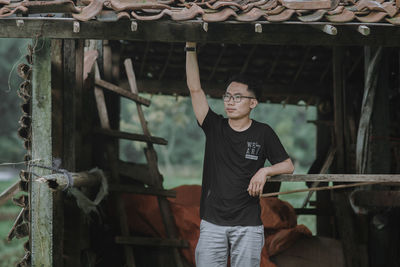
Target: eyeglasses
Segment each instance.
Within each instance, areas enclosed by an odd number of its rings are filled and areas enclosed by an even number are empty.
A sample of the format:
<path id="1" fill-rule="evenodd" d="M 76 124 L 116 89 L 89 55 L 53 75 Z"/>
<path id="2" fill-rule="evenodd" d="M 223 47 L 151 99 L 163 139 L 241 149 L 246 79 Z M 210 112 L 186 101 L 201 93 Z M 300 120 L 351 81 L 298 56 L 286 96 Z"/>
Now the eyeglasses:
<path id="1" fill-rule="evenodd" d="M 235 103 L 237 103 L 241 102 L 242 98 L 255 99 L 257 98 L 249 96 L 236 95 L 224 94 L 222 97 L 223 101 L 225 102 L 229 102 L 231 98 L 232 98 Z"/>

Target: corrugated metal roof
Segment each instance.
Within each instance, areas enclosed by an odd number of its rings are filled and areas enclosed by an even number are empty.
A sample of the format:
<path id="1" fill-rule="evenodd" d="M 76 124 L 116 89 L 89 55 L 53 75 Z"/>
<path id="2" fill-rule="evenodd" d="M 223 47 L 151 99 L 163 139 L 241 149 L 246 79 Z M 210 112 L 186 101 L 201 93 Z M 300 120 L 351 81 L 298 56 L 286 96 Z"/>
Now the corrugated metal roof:
<path id="1" fill-rule="evenodd" d="M 336 23 L 344 23 L 354 21 L 366 23 L 390 23 L 400 25 L 400 15 L 399 10 L 400 0 L 395 1 L 373 0 L 361 0 L 357 1 L 349 0 L 207 0 L 196 1 L 174 0 L 99 0 L 83 1 L 82 6 L 76 6 L 74 2 L 68 0 L 54 1 L 22 1 L 11 2 L 7 0 L 0 0 L 0 17 L 11 16 L 15 14 L 49 14 L 60 13 L 72 15 L 76 19 L 82 21 L 110 16 L 115 20 L 124 19 L 134 19 L 144 21 L 166 19 L 177 21 L 181 21 L 197 19 L 207 22 L 219 22 L 229 20 L 244 22 L 261 21 L 277 22 L 288 21 L 298 21 L 307 22 L 324 21 Z"/>

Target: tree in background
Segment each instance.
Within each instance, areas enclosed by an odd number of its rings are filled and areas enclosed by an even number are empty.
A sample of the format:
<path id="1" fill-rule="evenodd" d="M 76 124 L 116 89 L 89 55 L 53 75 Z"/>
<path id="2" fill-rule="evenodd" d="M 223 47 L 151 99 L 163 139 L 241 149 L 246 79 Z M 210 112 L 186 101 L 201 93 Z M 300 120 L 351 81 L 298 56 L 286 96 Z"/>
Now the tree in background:
<path id="1" fill-rule="evenodd" d="M 167 175 L 180 175 L 180 171 L 187 168 L 191 168 L 191 173 L 200 179 L 201 175 L 205 140 L 203 132 L 197 125 L 189 97 L 174 97 L 157 95 L 152 97 L 152 106 L 144 110 L 152 134 L 168 140 L 168 146 L 156 146 L 159 161 Z M 288 153 L 294 161 L 296 166 L 296 173 L 306 173 L 315 158 L 315 129 L 313 125 L 307 124 L 306 120 L 316 119 L 316 112 L 314 107 L 294 106 L 284 106 L 277 104 L 268 104 L 262 103 L 252 112 L 251 117 L 256 120 L 267 123 L 276 131 Z M 123 100 L 121 107 L 122 116 L 121 129 L 125 131 L 140 133 L 141 128 L 135 105 Z M 139 162 L 145 162 L 142 144 L 138 142 L 124 141 L 121 144 L 121 159 Z M 222 100 L 214 99 L 209 99 L 209 103 L 212 109 L 220 114 L 224 114 Z"/>

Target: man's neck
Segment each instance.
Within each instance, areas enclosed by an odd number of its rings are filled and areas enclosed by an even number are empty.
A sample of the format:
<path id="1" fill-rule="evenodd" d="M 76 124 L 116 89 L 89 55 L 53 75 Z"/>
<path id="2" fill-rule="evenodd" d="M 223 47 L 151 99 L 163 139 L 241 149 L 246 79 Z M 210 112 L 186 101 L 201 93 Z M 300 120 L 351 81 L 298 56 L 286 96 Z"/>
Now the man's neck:
<path id="1" fill-rule="evenodd" d="M 228 119 L 229 126 L 234 130 L 239 132 L 247 130 L 251 125 L 252 123 L 252 121 L 248 116 L 243 118 L 237 119 Z"/>

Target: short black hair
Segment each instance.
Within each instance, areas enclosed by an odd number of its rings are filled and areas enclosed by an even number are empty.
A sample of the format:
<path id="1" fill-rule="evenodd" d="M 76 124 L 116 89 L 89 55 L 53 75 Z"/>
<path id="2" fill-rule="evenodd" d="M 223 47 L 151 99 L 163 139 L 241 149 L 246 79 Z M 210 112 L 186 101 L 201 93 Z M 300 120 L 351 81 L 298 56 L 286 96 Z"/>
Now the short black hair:
<path id="1" fill-rule="evenodd" d="M 247 76 L 243 74 L 236 74 L 238 75 L 234 75 L 229 78 L 227 84 L 226 88 L 227 87 L 233 82 L 241 83 L 247 85 L 248 87 L 248 91 L 252 92 L 255 96 L 257 100 L 260 100 L 261 95 L 262 91 L 261 84 L 257 79 Z"/>

